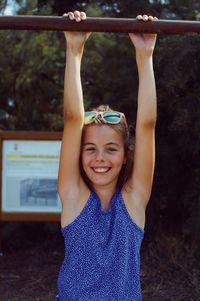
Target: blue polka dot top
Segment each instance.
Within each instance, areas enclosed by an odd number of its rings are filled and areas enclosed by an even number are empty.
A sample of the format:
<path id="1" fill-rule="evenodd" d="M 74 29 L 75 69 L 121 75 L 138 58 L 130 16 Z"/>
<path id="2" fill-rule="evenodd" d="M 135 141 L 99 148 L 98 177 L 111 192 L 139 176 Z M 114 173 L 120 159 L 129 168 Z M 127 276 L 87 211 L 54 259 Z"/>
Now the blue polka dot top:
<path id="1" fill-rule="evenodd" d="M 140 272 L 140 249 L 144 233 L 143 229 L 136 225 L 130 216 L 127 210 L 120 192 L 117 190 L 111 201 L 109 210 L 105 211 L 102 210 L 100 200 L 95 192 L 91 192 L 90 196 L 84 208 L 79 215 L 73 222 L 62 229 L 65 245 L 65 256 L 58 277 L 58 295 L 57 300 L 62 301 L 141 301 Z"/>

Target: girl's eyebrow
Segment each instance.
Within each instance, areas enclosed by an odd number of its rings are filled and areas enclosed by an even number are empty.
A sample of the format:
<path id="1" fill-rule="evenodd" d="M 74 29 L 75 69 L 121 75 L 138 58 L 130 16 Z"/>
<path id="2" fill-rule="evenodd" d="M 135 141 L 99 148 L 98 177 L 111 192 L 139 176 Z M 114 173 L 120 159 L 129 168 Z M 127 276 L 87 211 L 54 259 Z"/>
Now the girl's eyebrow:
<path id="1" fill-rule="evenodd" d="M 87 142 L 83 144 L 83 146 L 90 145 L 94 145 L 96 144 L 91 142 Z"/>
<path id="2" fill-rule="evenodd" d="M 119 144 L 115 142 L 110 142 L 105 145 L 112 145 L 119 146 Z"/>
<path id="3" fill-rule="evenodd" d="M 119 144 L 115 142 L 109 142 L 104 145 L 108 146 L 111 145 L 115 146 L 119 146 Z M 87 142 L 83 144 L 83 146 L 92 145 L 97 145 L 95 143 L 91 142 Z"/>

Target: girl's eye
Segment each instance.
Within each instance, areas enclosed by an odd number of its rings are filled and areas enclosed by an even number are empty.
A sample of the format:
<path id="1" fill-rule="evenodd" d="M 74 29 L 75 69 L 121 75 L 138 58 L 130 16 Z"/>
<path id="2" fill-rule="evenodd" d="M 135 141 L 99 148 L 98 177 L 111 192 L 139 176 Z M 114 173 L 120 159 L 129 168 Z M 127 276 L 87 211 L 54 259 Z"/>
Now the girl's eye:
<path id="1" fill-rule="evenodd" d="M 85 149 L 85 151 L 94 151 L 96 149 L 94 148 L 89 148 Z"/>
<path id="2" fill-rule="evenodd" d="M 111 148 L 109 148 L 108 151 L 113 152 L 117 151 L 117 149 Z"/>

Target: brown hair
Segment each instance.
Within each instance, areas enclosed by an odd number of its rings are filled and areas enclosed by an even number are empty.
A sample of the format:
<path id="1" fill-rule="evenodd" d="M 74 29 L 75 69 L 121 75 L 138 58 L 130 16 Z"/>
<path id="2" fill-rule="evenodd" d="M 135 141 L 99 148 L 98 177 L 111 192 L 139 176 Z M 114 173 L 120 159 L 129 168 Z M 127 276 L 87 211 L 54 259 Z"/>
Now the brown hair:
<path id="1" fill-rule="evenodd" d="M 123 186 L 130 177 L 133 165 L 133 156 L 132 147 L 130 141 L 130 137 L 129 130 L 126 123 L 122 120 L 119 124 L 109 124 L 107 123 L 105 124 L 109 126 L 122 135 L 124 143 L 124 148 L 126 159 L 126 163 L 124 164 L 123 165 L 119 174 L 118 179 L 117 185 L 120 190 L 121 190 Z M 113 111 L 113 110 L 110 106 L 106 105 L 101 105 L 96 108 L 93 108 L 92 111 L 102 112 L 109 111 Z M 82 162 L 80 159 L 80 166 L 81 174 L 86 183 L 92 191 L 92 187 L 90 182 L 82 167 Z M 101 119 L 97 121 L 95 120 L 93 124 L 99 125 L 99 126 L 106 123 Z M 83 129 L 82 139 L 83 139 L 84 129 L 88 126 L 93 125 L 91 124 L 89 125 L 85 125 Z"/>

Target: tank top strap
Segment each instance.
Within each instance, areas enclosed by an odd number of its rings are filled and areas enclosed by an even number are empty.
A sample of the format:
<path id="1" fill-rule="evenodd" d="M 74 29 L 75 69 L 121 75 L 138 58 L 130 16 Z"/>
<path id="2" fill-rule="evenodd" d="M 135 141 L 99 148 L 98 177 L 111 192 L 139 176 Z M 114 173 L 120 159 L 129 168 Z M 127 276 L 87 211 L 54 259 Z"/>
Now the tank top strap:
<path id="1" fill-rule="evenodd" d="M 123 213 L 128 223 L 134 227 L 142 238 L 144 235 L 144 229 L 138 225 L 132 217 L 131 217 L 130 213 L 129 213 L 124 201 L 123 197 L 121 193 L 121 191 L 119 191 L 118 196 L 118 205 L 120 208 L 120 209 Z"/>

